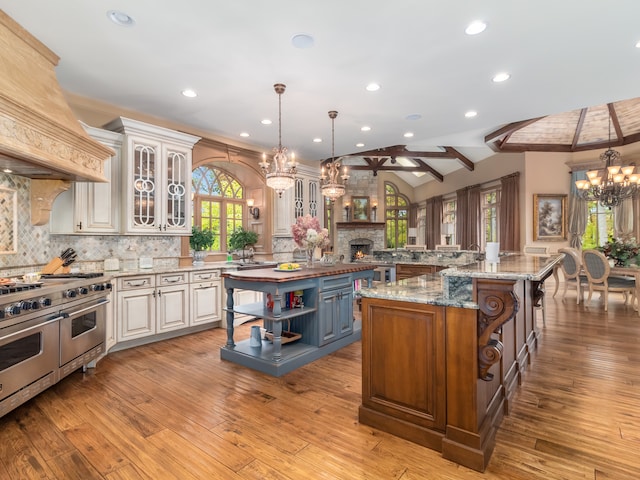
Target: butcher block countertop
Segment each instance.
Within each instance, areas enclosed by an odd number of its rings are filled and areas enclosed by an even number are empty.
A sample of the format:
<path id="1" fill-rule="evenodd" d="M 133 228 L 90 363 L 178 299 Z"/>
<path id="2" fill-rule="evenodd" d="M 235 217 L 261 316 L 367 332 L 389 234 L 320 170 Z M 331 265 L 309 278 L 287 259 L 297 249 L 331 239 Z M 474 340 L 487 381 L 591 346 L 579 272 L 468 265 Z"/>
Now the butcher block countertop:
<path id="1" fill-rule="evenodd" d="M 369 264 L 339 264 L 331 266 L 319 266 L 312 268 L 303 267 L 299 270 L 283 271 L 279 271 L 273 268 L 266 268 L 238 271 L 227 271 L 222 273 L 222 277 L 238 280 L 240 280 L 275 283 L 284 282 L 288 282 L 292 280 L 300 280 L 351 273 L 375 269 L 377 265 Z"/>

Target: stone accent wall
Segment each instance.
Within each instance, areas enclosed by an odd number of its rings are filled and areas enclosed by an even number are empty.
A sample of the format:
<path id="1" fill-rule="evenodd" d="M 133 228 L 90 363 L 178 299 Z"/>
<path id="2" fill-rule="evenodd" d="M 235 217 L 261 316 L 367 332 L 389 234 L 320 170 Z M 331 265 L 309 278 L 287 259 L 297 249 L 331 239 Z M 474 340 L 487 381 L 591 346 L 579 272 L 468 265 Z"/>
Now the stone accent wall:
<path id="1" fill-rule="evenodd" d="M 17 191 L 17 253 L 0 254 L 0 276 L 5 277 L 17 276 L 26 272 L 37 271 L 64 250 L 70 247 L 77 251 L 77 261 L 72 265 L 83 271 L 102 271 L 105 258 L 119 258 L 121 262 L 129 245 L 135 246 L 138 256 L 154 257 L 154 266 L 170 268 L 178 267 L 180 254 L 180 236 L 100 235 L 52 235 L 49 231 L 49 225 L 39 226 L 30 225 L 30 179 L 24 177 L 0 173 L 0 186 Z M 0 225 L 6 225 L 10 223 L 7 218 L 0 218 Z"/>
<path id="2" fill-rule="evenodd" d="M 337 259 L 344 254 L 344 262 L 350 262 L 350 245 L 353 240 L 364 238 L 370 240 L 373 244 L 373 250 L 383 249 L 385 244 L 384 231 L 384 223 L 362 223 L 350 222 L 337 225 L 337 239 L 334 252 Z"/>

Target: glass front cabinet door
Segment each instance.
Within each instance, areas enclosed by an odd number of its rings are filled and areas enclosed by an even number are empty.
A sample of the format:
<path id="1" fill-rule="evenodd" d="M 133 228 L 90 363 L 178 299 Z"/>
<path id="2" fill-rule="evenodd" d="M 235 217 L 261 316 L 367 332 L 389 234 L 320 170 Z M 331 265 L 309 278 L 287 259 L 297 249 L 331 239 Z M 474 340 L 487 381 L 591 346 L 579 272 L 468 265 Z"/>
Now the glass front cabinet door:
<path id="1" fill-rule="evenodd" d="M 125 210 L 126 233 L 165 234 L 189 234 L 191 230 L 190 219 L 191 215 L 190 180 L 192 165 L 192 147 L 200 138 L 194 136 L 128 119 L 120 118 L 120 130 L 126 134 L 126 157 L 124 173 L 124 190 L 126 194 Z"/>

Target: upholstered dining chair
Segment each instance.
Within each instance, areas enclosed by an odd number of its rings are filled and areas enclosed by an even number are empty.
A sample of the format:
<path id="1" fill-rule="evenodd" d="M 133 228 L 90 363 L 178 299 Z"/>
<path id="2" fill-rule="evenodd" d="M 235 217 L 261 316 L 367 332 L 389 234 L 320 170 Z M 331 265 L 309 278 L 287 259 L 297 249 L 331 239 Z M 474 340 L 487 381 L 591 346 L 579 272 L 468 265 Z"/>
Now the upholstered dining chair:
<path id="1" fill-rule="evenodd" d="M 608 300 L 609 292 L 622 292 L 625 299 L 625 304 L 629 303 L 630 298 L 632 304 L 635 297 L 635 278 L 610 276 L 610 267 L 608 260 L 602 252 L 595 250 L 585 250 L 582 252 L 583 266 L 587 277 L 589 294 L 585 304 L 591 301 L 593 291 L 601 291 L 603 296 L 604 304 L 604 310 L 607 311 L 608 307 Z"/>
<path id="2" fill-rule="evenodd" d="M 575 289 L 577 293 L 577 298 L 576 303 L 579 304 L 583 296 L 584 289 L 588 284 L 588 280 L 582 271 L 582 257 L 578 249 L 568 247 L 564 247 L 557 250 L 559 253 L 563 253 L 564 257 L 560 264 L 560 268 L 563 274 L 564 280 L 564 288 L 562 298 L 564 298 L 568 289 Z M 553 297 L 555 297 L 560 283 L 557 282 Z"/>

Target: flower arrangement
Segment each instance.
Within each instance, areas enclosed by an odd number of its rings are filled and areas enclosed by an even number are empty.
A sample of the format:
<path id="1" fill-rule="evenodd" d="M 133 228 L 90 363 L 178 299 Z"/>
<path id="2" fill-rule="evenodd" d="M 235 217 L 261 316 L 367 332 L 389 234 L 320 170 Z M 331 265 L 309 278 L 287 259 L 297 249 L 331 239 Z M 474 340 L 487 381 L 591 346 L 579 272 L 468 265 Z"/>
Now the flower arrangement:
<path id="1" fill-rule="evenodd" d="M 307 250 L 313 249 L 317 247 L 323 248 L 328 246 L 330 242 L 328 229 L 322 228 L 317 217 L 313 217 L 308 214 L 306 216 L 296 218 L 296 223 L 292 227 L 292 234 L 295 242 L 298 246 Z"/>
<path id="2" fill-rule="evenodd" d="M 617 266 L 621 266 L 640 265 L 640 247 L 632 237 L 628 240 L 616 239 L 611 239 L 604 245 L 598 248 L 605 256 L 615 260 Z"/>

